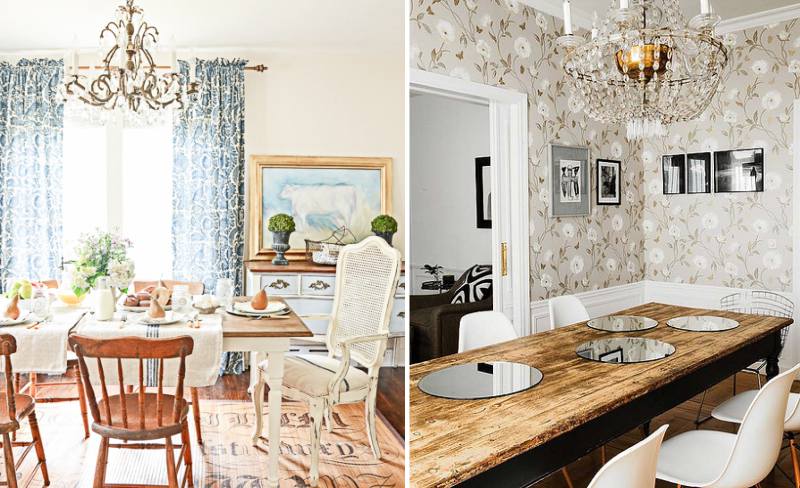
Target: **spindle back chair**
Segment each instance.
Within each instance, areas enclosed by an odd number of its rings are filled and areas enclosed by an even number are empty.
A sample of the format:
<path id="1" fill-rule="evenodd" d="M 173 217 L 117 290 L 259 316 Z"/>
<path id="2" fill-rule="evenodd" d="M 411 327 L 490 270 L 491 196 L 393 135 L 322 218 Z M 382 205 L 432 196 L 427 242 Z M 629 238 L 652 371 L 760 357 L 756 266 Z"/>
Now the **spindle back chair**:
<path id="1" fill-rule="evenodd" d="M 132 337 L 113 339 L 95 339 L 73 334 L 68 341 L 77 355 L 90 412 L 93 419 L 92 430 L 102 437 L 95 475 L 94 488 L 101 488 L 105 486 L 106 467 L 109 448 L 146 449 L 165 447 L 167 454 L 167 475 L 170 488 L 178 488 L 177 474 L 183 461 L 186 467 L 182 483 L 193 487 L 191 450 L 187 420 L 188 404 L 184 397 L 185 358 L 193 351 L 193 339 L 187 336 L 163 339 Z M 164 378 L 165 362 L 169 359 L 179 361 L 175 391 L 174 395 L 164 393 Z M 135 393 L 128 393 L 124 372 L 124 360 L 138 360 L 138 375 Z M 146 386 L 146 360 L 158 360 L 156 393 L 148 393 Z M 95 363 L 97 379 L 92 381 L 87 359 Z M 110 393 L 109 378 L 116 379 L 118 390 L 116 395 Z M 173 445 L 171 438 L 180 434 L 183 442 L 180 446 Z M 175 447 L 180 447 L 177 465 L 174 458 Z M 111 438 L 126 441 L 121 444 L 110 444 Z M 146 443 L 157 439 L 164 439 L 164 444 Z M 96 386 L 100 391 L 99 401 L 95 390 Z"/>

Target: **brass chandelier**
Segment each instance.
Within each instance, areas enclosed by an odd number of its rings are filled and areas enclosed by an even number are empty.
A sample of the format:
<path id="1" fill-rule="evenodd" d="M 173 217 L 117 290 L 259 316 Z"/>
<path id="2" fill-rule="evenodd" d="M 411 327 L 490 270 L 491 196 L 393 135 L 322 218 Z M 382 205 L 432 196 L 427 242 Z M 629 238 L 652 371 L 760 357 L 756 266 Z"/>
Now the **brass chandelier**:
<path id="1" fill-rule="evenodd" d="M 727 50 L 715 29 L 721 19 L 711 11 L 710 0 L 701 0 L 701 13 L 687 23 L 677 0 L 618 0 L 614 0 L 603 22 L 598 25 L 596 20 L 589 39 L 580 38 L 572 34 L 569 0 L 564 0 L 565 34 L 557 41 L 566 51 L 562 66 L 572 83 L 573 95 L 583 101 L 586 114 L 599 122 L 627 125 L 627 137 L 633 141 L 663 134 L 665 125 L 698 118 L 708 106 L 717 90 L 728 60 Z"/>
<path id="2" fill-rule="evenodd" d="M 72 55 L 72 65 L 64 87 L 64 94 L 67 99 L 76 99 L 92 106 L 111 110 L 122 108 L 130 112 L 138 112 L 143 105 L 153 110 L 159 110 L 174 104 L 179 108 L 183 108 L 185 96 L 197 93 L 197 82 L 181 83 L 174 51 L 169 72 L 159 75 L 152 53 L 159 36 L 158 29 L 143 20 L 143 10 L 134 4 L 134 0 L 126 0 L 126 4 L 118 7 L 116 20 L 109 22 L 100 32 L 100 42 L 108 47 L 100 67 L 100 74 L 93 78 L 78 73 L 79 68 L 76 54 Z"/>

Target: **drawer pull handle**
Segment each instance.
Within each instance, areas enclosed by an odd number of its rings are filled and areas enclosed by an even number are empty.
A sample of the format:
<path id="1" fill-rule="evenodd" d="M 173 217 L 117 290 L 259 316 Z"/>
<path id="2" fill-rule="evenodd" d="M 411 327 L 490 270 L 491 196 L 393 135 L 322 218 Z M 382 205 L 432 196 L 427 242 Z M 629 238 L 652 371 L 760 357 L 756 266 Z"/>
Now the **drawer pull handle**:
<path id="1" fill-rule="evenodd" d="M 405 282 L 403 282 L 398 285 L 398 288 L 403 289 L 407 288 L 406 287 L 406 286 Z"/>
<path id="2" fill-rule="evenodd" d="M 330 288 L 330 284 L 327 283 L 321 280 L 318 280 L 308 285 L 309 288 L 317 291 L 324 290 Z"/>
<path id="3" fill-rule="evenodd" d="M 278 279 L 267 286 L 270 288 L 272 288 L 280 290 L 288 288 L 291 284 L 286 281 L 281 279 Z"/>
<path id="4" fill-rule="evenodd" d="M 398 319 L 399 318 L 405 318 L 405 313 L 406 312 L 402 311 L 397 314 Z"/>

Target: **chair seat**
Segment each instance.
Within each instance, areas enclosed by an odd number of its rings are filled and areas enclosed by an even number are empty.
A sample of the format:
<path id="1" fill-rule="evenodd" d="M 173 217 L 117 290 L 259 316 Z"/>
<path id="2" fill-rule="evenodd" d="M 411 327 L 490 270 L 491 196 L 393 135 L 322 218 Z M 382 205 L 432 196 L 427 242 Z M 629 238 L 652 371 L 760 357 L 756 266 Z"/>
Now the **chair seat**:
<path id="1" fill-rule="evenodd" d="M 697 430 L 680 434 L 663 442 L 657 463 L 657 478 L 669 482 L 685 486 L 698 487 L 706 486 L 713 482 L 723 473 L 736 441 L 736 434 L 706 430 Z"/>
<path id="2" fill-rule="evenodd" d="M 31 396 L 23 394 L 14 394 L 16 416 L 15 420 L 10 418 L 7 406 L 6 394 L 0 392 L 0 433 L 6 433 L 18 429 L 18 421 L 27 417 L 35 407 L 35 402 Z"/>
<path id="3" fill-rule="evenodd" d="M 146 393 L 144 404 L 144 428 L 141 424 L 139 410 L 139 393 L 125 394 L 128 427 L 124 427 L 121 399 L 120 395 L 109 396 L 109 403 L 111 414 L 111 426 L 107 421 L 105 400 L 98 401 L 98 409 L 103 423 L 94 422 L 92 429 L 99 434 L 120 439 L 152 440 L 180 433 L 182 428 L 181 424 L 188 414 L 188 403 L 185 399 L 181 399 L 179 405 L 180 416 L 177 422 L 174 421 L 173 408 L 176 398 L 172 395 L 163 394 L 160 408 L 162 412 L 162 425 L 158 426 L 158 407 L 156 393 Z"/>
<path id="4" fill-rule="evenodd" d="M 741 423 L 749 407 L 759 390 L 748 390 L 733 397 L 727 400 L 715 408 L 711 413 L 712 417 L 725 422 L 736 423 Z M 790 393 L 787 408 L 786 418 L 790 419 L 791 415 L 794 411 L 798 401 L 800 401 L 800 394 Z M 787 423 L 785 427 L 787 431 L 792 432 L 800 431 L 800 423 L 796 422 L 793 424 Z"/>
<path id="5" fill-rule="evenodd" d="M 325 396 L 329 394 L 329 384 L 333 379 L 341 364 L 340 360 L 326 356 L 310 354 L 299 354 L 297 355 L 290 355 L 285 358 L 283 383 L 285 387 L 297 390 L 313 397 Z M 340 393 L 364 388 L 368 385 L 369 379 L 368 375 L 363 371 L 351 366 L 340 384 Z M 268 361 L 264 361 L 259 364 L 261 371 L 267 372 Z"/>

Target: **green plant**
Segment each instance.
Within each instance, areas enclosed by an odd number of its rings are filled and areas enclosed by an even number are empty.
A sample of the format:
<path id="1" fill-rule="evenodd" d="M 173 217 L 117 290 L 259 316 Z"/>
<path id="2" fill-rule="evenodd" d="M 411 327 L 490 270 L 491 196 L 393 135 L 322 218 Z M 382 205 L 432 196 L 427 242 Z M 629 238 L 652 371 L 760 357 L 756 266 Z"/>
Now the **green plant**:
<path id="1" fill-rule="evenodd" d="M 371 231 L 378 233 L 393 233 L 397 232 L 398 227 L 398 223 L 392 216 L 383 214 L 385 215 L 380 215 L 374 218 L 371 223 Z"/>
<path id="2" fill-rule="evenodd" d="M 291 232 L 295 231 L 296 226 L 293 217 L 287 214 L 277 214 L 269 218 L 268 224 L 268 230 L 271 232 Z"/>

